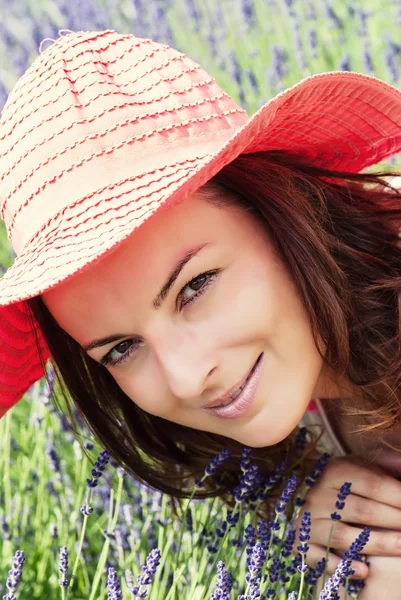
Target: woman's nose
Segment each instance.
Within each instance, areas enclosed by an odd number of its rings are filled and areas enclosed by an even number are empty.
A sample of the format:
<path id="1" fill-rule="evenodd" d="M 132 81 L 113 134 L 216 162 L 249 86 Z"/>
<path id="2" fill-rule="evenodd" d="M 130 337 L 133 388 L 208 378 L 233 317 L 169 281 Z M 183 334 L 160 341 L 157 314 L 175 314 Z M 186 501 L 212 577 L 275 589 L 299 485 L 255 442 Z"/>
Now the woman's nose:
<path id="1" fill-rule="evenodd" d="M 169 388 L 174 395 L 185 401 L 199 401 L 205 389 L 210 383 L 210 377 L 216 367 L 213 363 L 211 355 L 199 357 L 199 352 L 193 352 L 183 349 L 182 351 L 174 352 L 168 352 L 158 356 L 159 364 L 162 369 Z"/>

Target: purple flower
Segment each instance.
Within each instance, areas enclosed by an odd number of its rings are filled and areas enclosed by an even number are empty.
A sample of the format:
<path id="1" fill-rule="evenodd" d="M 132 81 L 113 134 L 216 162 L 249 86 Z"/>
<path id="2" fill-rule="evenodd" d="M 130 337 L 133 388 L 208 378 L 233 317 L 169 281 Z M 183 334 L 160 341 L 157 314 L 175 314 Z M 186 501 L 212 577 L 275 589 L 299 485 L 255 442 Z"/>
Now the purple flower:
<path id="1" fill-rule="evenodd" d="M 231 457 L 232 451 L 230 448 L 224 448 L 218 455 L 209 462 L 205 469 L 205 473 L 204 478 L 208 475 L 213 475 L 216 471 L 219 466 L 226 460 Z M 196 478 L 195 482 L 195 486 L 199 488 L 204 486 L 203 481 Z"/>
<path id="2" fill-rule="evenodd" d="M 289 71 L 289 61 L 290 59 L 288 50 L 285 48 L 281 48 L 273 44 L 271 48 L 272 55 L 271 66 L 271 72 L 272 76 L 270 84 L 273 87 L 284 89 L 284 85 L 283 81 Z"/>
<path id="3" fill-rule="evenodd" d="M 247 547 L 246 552 L 248 556 L 251 555 L 253 546 L 256 542 L 256 531 L 252 524 L 249 524 L 245 529 L 245 540 Z"/>
<path id="4" fill-rule="evenodd" d="M 351 71 L 351 57 L 349 53 L 350 52 L 346 52 L 342 57 L 339 62 L 339 70 L 344 71 Z"/>
<path id="5" fill-rule="evenodd" d="M 348 594 L 357 595 L 365 586 L 365 580 L 360 580 L 357 579 L 353 580 L 349 580 L 347 588 Z"/>
<path id="6" fill-rule="evenodd" d="M 238 524 L 239 518 L 239 512 L 235 512 L 233 515 L 233 511 L 229 511 L 228 510 L 226 519 L 228 524 L 231 526 L 229 527 L 233 527 Z"/>
<path id="7" fill-rule="evenodd" d="M 191 19 L 193 20 L 193 24 L 194 26 L 193 31 L 197 32 L 201 32 L 202 18 L 202 14 L 199 9 L 198 6 L 197 2 L 194 0 L 186 0 L 187 5 L 189 14 Z"/>
<path id="8" fill-rule="evenodd" d="M 282 493 L 279 497 L 277 504 L 276 502 L 275 513 L 284 513 L 285 510 L 290 500 L 290 499 L 296 488 L 297 483 L 297 479 L 295 475 L 290 477 Z"/>
<path id="9" fill-rule="evenodd" d="M 319 600 L 328 600 L 334 597 L 337 597 L 337 593 L 340 585 L 344 583 L 346 578 L 349 574 L 349 562 L 343 558 L 336 569 L 334 574 L 331 577 L 326 583 L 319 596 Z"/>
<path id="10" fill-rule="evenodd" d="M 326 14 L 331 21 L 331 25 L 330 29 L 336 29 L 343 30 L 344 28 L 344 24 L 343 22 L 334 11 L 333 7 L 331 5 L 328 0 L 324 0 L 325 10 Z"/>
<path id="11" fill-rule="evenodd" d="M 100 453 L 94 467 L 91 472 L 92 476 L 92 479 L 87 479 L 87 485 L 92 488 L 97 487 L 99 479 L 102 475 L 107 465 L 110 458 L 110 453 L 107 449 Z"/>
<path id="12" fill-rule="evenodd" d="M 258 499 L 264 501 L 267 497 L 267 491 L 271 489 L 279 483 L 282 479 L 285 471 L 288 465 L 288 461 L 283 461 L 276 466 L 271 474 L 267 475 L 263 483 L 263 487 L 262 491 L 260 491 L 258 495 Z"/>
<path id="13" fill-rule="evenodd" d="M 231 49 L 228 53 L 228 58 L 230 62 L 230 68 L 231 74 L 235 80 L 239 87 L 242 84 L 243 80 L 243 75 L 241 65 L 240 65 L 236 55 L 235 51 Z"/>
<path id="14" fill-rule="evenodd" d="M 296 450 L 298 455 L 301 455 L 305 447 L 307 439 L 307 428 L 305 427 L 300 427 L 296 439 Z"/>
<path id="15" fill-rule="evenodd" d="M 348 551 L 345 552 L 343 558 L 348 558 L 351 560 L 357 559 L 356 555 L 360 553 L 368 541 L 370 536 L 370 531 L 368 527 L 364 527 L 363 529 L 356 539 L 351 545 Z"/>
<path id="16" fill-rule="evenodd" d="M 205 471 L 208 475 L 210 475 L 214 474 L 218 467 L 227 459 L 231 456 L 232 452 L 230 448 L 225 448 L 206 466 Z"/>
<path id="17" fill-rule="evenodd" d="M 309 547 L 306 542 L 310 539 L 311 519 L 311 511 L 305 511 L 302 517 L 301 527 L 300 529 L 299 540 L 301 543 L 297 548 L 300 554 L 306 554 L 309 549 Z"/>
<path id="18" fill-rule="evenodd" d="M 230 596 L 234 579 L 232 573 L 226 570 L 224 562 L 220 560 L 217 565 L 217 571 L 218 569 L 217 577 L 216 588 L 210 597 L 210 600 L 230 600 Z"/>
<path id="19" fill-rule="evenodd" d="M 263 548 L 267 550 L 269 545 L 271 534 L 271 529 L 266 523 L 264 520 L 259 520 L 257 523 L 258 530 L 258 534 Z"/>
<path id="20" fill-rule="evenodd" d="M 52 471 L 56 473 L 60 473 L 60 459 L 56 450 L 52 444 L 48 443 L 47 445 L 46 443 L 46 453 L 48 457 L 50 465 Z"/>
<path id="21" fill-rule="evenodd" d="M 266 554 L 261 544 L 258 542 L 253 546 L 250 562 L 248 569 L 248 572 L 245 578 L 247 585 L 255 585 L 259 584 L 261 578 L 260 573 L 266 558 Z"/>
<path id="22" fill-rule="evenodd" d="M 338 500 L 336 502 L 336 507 L 339 511 L 343 509 L 345 505 L 345 501 L 347 497 L 350 493 L 351 491 L 351 487 L 352 483 L 350 482 L 345 482 L 341 487 L 340 491 L 337 496 Z M 341 515 L 336 512 L 335 512 L 331 514 L 331 520 L 339 520 L 341 519 Z"/>
<path id="23" fill-rule="evenodd" d="M 138 586 L 128 587 L 133 595 L 139 598 L 144 598 L 148 595 L 148 590 L 141 590 L 142 586 L 150 585 L 152 581 L 152 575 L 155 573 L 161 557 L 160 549 L 156 548 L 151 551 L 146 559 L 146 562 L 142 569 L 142 574 L 137 576 L 137 580 L 140 585 Z"/>
<path id="24" fill-rule="evenodd" d="M 310 488 L 314 486 L 320 477 L 323 471 L 327 465 L 328 461 L 332 456 L 326 452 L 320 456 L 316 463 L 315 467 L 312 471 L 308 477 L 306 477 L 304 482 L 306 486 Z"/>
<path id="25" fill-rule="evenodd" d="M 249 28 L 253 27 L 257 25 L 257 22 L 255 12 L 255 6 L 254 8 L 253 0 L 242 0 L 241 2 L 243 15 L 244 15 L 246 24 Z"/>
<path id="26" fill-rule="evenodd" d="M 252 448 L 248 446 L 244 446 L 242 450 L 242 455 L 240 463 L 240 467 L 243 472 L 245 473 L 248 469 L 251 463 L 252 457 Z"/>
<path id="27" fill-rule="evenodd" d="M 108 600 L 122 600 L 123 597 L 117 573 L 113 567 L 108 568 L 108 575 L 107 586 L 109 590 L 108 596 Z"/>
<path id="28" fill-rule="evenodd" d="M 326 559 L 324 556 L 317 564 L 317 566 L 313 570 L 309 572 L 305 579 L 305 583 L 308 585 L 316 585 L 316 583 L 319 577 L 323 574 L 326 564 Z"/>
<path id="29" fill-rule="evenodd" d="M 278 581 L 279 577 L 279 572 L 285 565 L 284 561 L 279 558 L 280 557 L 275 557 L 273 560 L 270 568 L 269 577 L 271 583 L 275 583 Z"/>
<path id="30" fill-rule="evenodd" d="M 296 527 L 292 526 L 289 530 L 281 548 L 281 555 L 284 559 L 285 558 L 291 555 L 293 546 L 295 541 L 296 533 Z"/>
<path id="31" fill-rule="evenodd" d="M 84 515 L 89 515 L 93 512 L 93 508 L 86 505 L 87 504 L 82 504 L 84 505 L 80 508 L 80 512 Z"/>
<path id="32" fill-rule="evenodd" d="M 67 572 L 68 574 L 68 551 L 66 546 L 64 546 L 60 548 L 59 570 L 63 575 L 63 579 L 59 581 L 60 586 L 65 587 L 69 586 L 68 585 Z"/>
<path id="33" fill-rule="evenodd" d="M 15 600 L 15 592 L 19 585 L 22 572 L 23 565 L 25 561 L 24 552 L 20 550 L 17 550 L 14 556 L 12 567 L 8 572 L 9 577 L 6 584 L 8 589 L 8 593 L 4 596 L 3 595 L 3 600 Z"/>
<path id="34" fill-rule="evenodd" d="M 237 503 L 238 502 L 242 502 L 248 498 L 252 492 L 258 489 L 263 479 L 259 471 L 259 468 L 255 462 L 246 468 L 248 469 L 242 473 L 244 474 L 239 476 L 239 485 L 234 488 L 232 492 Z"/>
<path id="35" fill-rule="evenodd" d="M 224 521 L 221 527 L 216 527 L 215 532 L 216 536 L 220 538 L 223 538 L 227 529 L 227 521 Z M 220 519 L 219 521 L 218 520 L 219 524 L 221 523 Z"/>

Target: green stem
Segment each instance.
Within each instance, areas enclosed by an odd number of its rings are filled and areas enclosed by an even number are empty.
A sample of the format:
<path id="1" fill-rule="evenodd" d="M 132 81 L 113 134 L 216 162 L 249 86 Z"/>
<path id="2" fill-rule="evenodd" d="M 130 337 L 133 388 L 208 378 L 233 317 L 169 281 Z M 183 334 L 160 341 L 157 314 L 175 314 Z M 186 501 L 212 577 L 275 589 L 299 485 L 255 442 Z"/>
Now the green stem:
<path id="1" fill-rule="evenodd" d="M 89 600 L 94 600 L 100 580 L 103 574 L 104 567 L 106 563 L 107 558 L 110 544 L 110 537 L 111 536 L 107 535 L 103 547 L 96 571 Z M 113 531 L 111 529 L 111 524 L 113 520 L 113 507 L 114 491 L 112 488 L 110 494 L 109 514 L 107 526 L 107 530 L 108 534 Z"/>
<path id="2" fill-rule="evenodd" d="M 299 590 L 297 600 L 301 600 L 302 598 L 302 590 L 303 592 L 305 574 L 302 569 L 301 576 L 301 581 Z M 306 566 L 305 565 L 305 555 L 306 554 L 302 553 L 302 567 Z"/>
<path id="3" fill-rule="evenodd" d="M 88 515 L 84 515 L 84 517 L 79 545 L 75 560 L 71 577 L 66 593 L 66 597 L 68 598 L 69 592 L 72 588 L 73 583 L 76 572 L 78 567 L 80 555 L 82 550 L 87 523 Z M 92 488 L 87 488 L 85 502 L 86 506 L 89 506 L 90 501 L 92 492 Z"/>
<path id="4" fill-rule="evenodd" d="M 333 521 L 331 527 L 329 535 L 328 542 L 326 550 L 326 554 L 325 559 L 326 559 L 325 568 L 323 576 L 322 590 L 326 582 L 327 568 L 328 556 L 330 549 L 330 544 L 334 527 L 335 521 Z"/>

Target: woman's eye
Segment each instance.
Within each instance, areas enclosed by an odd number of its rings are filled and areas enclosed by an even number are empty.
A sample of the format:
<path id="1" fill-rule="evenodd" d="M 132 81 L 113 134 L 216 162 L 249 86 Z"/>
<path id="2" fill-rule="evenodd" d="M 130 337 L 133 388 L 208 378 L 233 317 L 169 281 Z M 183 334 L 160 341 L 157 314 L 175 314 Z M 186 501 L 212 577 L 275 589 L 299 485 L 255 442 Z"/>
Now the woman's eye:
<path id="1" fill-rule="evenodd" d="M 215 277 L 219 271 L 213 271 L 211 272 L 203 273 L 194 278 L 185 284 L 179 293 L 179 297 L 184 297 L 184 292 L 191 287 L 195 287 L 195 293 L 186 300 L 184 298 L 183 307 L 190 303 L 194 301 L 194 299 L 202 295 Z"/>
<path id="2" fill-rule="evenodd" d="M 192 302 L 204 293 L 212 282 L 217 276 L 220 273 L 221 269 L 214 271 L 203 273 L 192 279 L 183 286 L 177 297 L 178 298 L 183 297 L 182 307 L 184 307 Z M 126 362 L 136 351 L 140 343 L 138 340 L 132 339 L 122 341 L 118 344 L 103 357 L 100 361 L 103 366 L 111 365 L 112 366 L 116 366 Z M 190 289 L 192 287 L 196 288 L 193 295 L 189 296 L 187 300 L 184 297 L 184 292 Z M 123 354 L 119 354 L 122 346 L 122 351 L 126 350 Z M 115 352 L 116 358 L 112 357 Z"/>
<path id="3" fill-rule="evenodd" d="M 111 350 L 100 360 L 100 364 L 104 366 L 108 365 L 115 366 L 126 361 L 136 350 L 138 343 L 131 339 L 122 341 Z M 119 354 L 120 348 L 122 346 L 127 349 L 123 354 Z M 111 358 L 115 351 L 117 355 L 117 358 Z"/>

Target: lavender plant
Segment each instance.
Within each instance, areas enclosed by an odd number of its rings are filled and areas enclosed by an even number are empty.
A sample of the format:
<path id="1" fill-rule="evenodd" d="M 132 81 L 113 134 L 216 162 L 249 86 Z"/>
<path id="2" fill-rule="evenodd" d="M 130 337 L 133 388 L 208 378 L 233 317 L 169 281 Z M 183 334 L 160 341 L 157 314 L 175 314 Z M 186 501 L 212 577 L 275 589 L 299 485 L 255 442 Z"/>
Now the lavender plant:
<path id="1" fill-rule="evenodd" d="M 50 390 L 36 385 L 34 406 L 23 435 L 11 430 L 11 410 L 0 423 L 0 432 L 4 450 L 18 449 L 20 460 L 37 473 L 36 485 L 48 490 L 53 489 L 44 516 L 36 503 L 36 513 L 31 511 L 41 532 L 41 547 L 49 559 L 38 563 L 34 541 L 27 534 L 31 518 L 21 519 L 21 506 L 11 502 L 9 516 L 3 515 L 3 530 L 8 532 L 2 543 L 3 565 L 14 552 L 6 600 L 17 600 L 22 568 L 21 557 L 26 557 L 24 576 L 21 580 L 21 596 L 36 597 L 37 580 L 42 579 L 42 589 L 52 597 L 58 593 L 62 600 L 80 596 L 90 600 L 107 598 L 111 600 L 146 597 L 150 600 L 192 598 L 200 600 L 246 600 L 274 598 L 280 600 L 292 598 L 312 600 L 314 585 L 324 571 L 316 568 L 310 580 L 305 579 L 311 515 L 306 511 L 303 516 L 297 557 L 290 552 L 296 536 L 293 522 L 287 518 L 288 503 L 295 493 L 299 509 L 306 491 L 318 480 L 330 457 L 327 453 L 320 457 L 311 473 L 298 487 L 296 475 L 283 482 L 285 463 L 276 466 L 272 473 L 262 476 L 252 458 L 252 448 L 243 447 L 237 484 L 231 489 L 235 508 L 228 510 L 217 498 L 200 501 L 189 497 L 180 522 L 169 519 L 169 502 L 164 496 L 136 482 L 111 460 L 107 449 L 99 452 L 92 468 L 76 444 L 71 446 L 71 434 L 62 416 L 49 403 Z M 275 507 L 275 515 L 270 521 L 259 519 L 255 526 L 251 521 L 256 507 L 266 495 L 266 490 L 281 482 L 284 486 Z M 326 595 L 348 583 L 351 562 L 361 551 L 357 540 L 344 557 L 346 563 L 342 572 L 327 582 Z M 222 469 L 231 451 L 224 449 L 206 467 L 203 477 L 196 481 L 194 491 L 203 485 L 204 479 Z M 340 512 L 351 486 L 346 482 L 340 492 L 336 507 Z M 50 513 L 56 521 L 45 536 L 40 524 Z M 33 436 L 38 439 L 39 450 L 32 456 L 28 451 Z M 305 441 L 305 428 L 300 430 L 297 442 L 300 451 Z M 10 471 L 9 485 L 18 486 L 22 481 Z M 88 439 L 85 447 L 95 451 L 96 444 Z M 53 432 L 51 443 L 45 433 L 50 427 Z M 37 487 L 31 486 L 30 491 L 33 497 Z M 82 437 L 89 436 L 82 425 Z M 74 476 L 79 495 L 73 489 Z M 25 473 L 24 485 L 29 479 L 29 473 Z M 10 492 L 9 497 L 17 498 L 18 494 Z M 73 564 L 71 572 L 68 565 L 70 560 Z"/>

